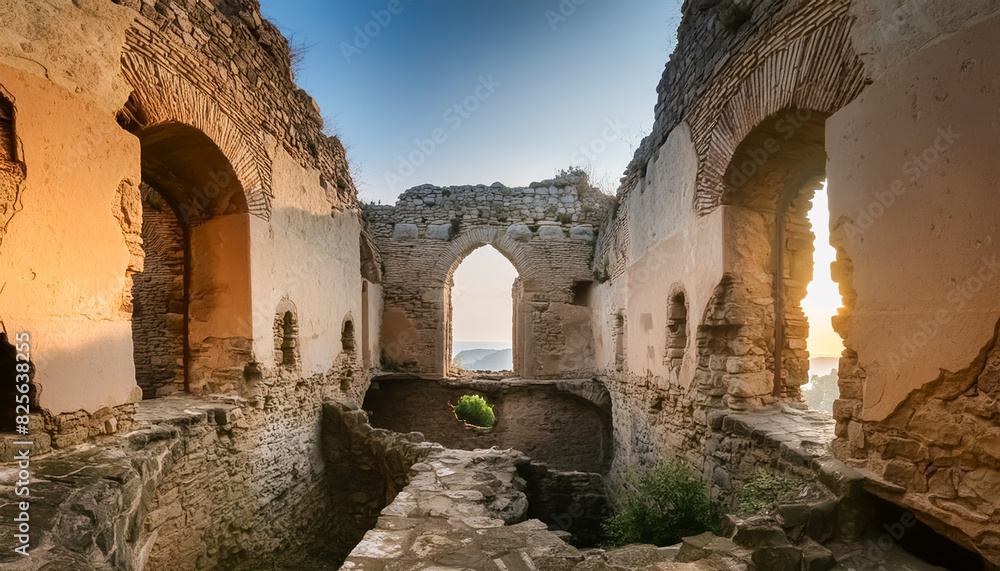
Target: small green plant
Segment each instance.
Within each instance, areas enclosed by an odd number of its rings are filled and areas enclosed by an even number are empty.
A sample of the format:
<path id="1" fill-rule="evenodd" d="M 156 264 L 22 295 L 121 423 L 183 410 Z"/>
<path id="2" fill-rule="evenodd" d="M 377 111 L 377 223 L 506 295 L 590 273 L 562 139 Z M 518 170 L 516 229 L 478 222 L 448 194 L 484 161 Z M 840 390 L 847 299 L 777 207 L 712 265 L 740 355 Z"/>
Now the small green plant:
<path id="1" fill-rule="evenodd" d="M 449 235 L 450 238 L 453 238 L 459 234 L 461 229 L 462 222 L 461 218 L 456 217 L 450 220 Z"/>
<path id="2" fill-rule="evenodd" d="M 546 207 L 544 211 L 546 218 L 551 218 L 556 216 L 558 209 L 557 205 L 551 204 Z"/>
<path id="3" fill-rule="evenodd" d="M 749 515 L 762 513 L 773 505 L 777 501 L 789 492 L 800 488 L 808 482 L 809 478 L 799 477 L 793 477 L 782 474 L 775 474 L 763 471 L 756 471 L 748 477 L 742 489 L 737 493 L 735 513 L 739 515 Z"/>
<path id="4" fill-rule="evenodd" d="M 676 461 L 670 461 L 626 473 L 617 486 L 612 487 L 612 498 L 616 513 L 603 521 L 602 528 L 608 539 L 609 546 L 619 546 L 632 543 L 643 543 L 661 546 L 675 544 L 683 538 L 709 531 L 717 532 L 721 515 L 721 508 L 718 502 L 710 497 L 707 487 L 686 464 Z"/>
<path id="5" fill-rule="evenodd" d="M 582 166 L 574 166 L 572 165 L 568 167 L 556 170 L 556 178 L 566 178 L 572 176 L 583 177 L 587 177 L 587 173 Z"/>
<path id="6" fill-rule="evenodd" d="M 505 223 L 508 222 L 508 218 L 505 216 L 498 216 L 497 219 L 497 221 L 501 223 Z"/>
<path id="7" fill-rule="evenodd" d="M 572 215 L 568 213 L 561 213 L 557 215 L 557 221 L 563 224 L 568 224 L 572 222 Z"/>
<path id="8" fill-rule="evenodd" d="M 441 193 L 443 197 L 447 197 L 451 195 L 451 191 L 447 189 L 445 189 L 441 191 Z"/>
<path id="9" fill-rule="evenodd" d="M 491 428 L 495 423 L 495 415 L 493 411 L 493 405 L 490 405 L 482 396 L 476 395 L 463 395 L 459 400 L 458 404 L 453 406 L 454 413 L 457 418 L 472 426 L 480 428 Z"/>

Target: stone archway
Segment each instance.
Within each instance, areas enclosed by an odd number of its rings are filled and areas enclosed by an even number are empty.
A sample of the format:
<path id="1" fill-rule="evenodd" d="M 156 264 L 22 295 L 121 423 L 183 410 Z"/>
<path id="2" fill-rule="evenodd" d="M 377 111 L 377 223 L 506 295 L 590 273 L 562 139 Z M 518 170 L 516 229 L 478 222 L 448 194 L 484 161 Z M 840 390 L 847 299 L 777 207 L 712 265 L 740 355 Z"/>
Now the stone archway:
<path id="1" fill-rule="evenodd" d="M 436 286 L 433 292 L 441 291 L 441 300 L 435 300 L 435 304 L 442 308 L 439 336 L 436 346 L 441 348 L 439 359 L 442 373 L 449 373 L 453 345 L 452 308 L 452 297 L 453 275 L 464 259 L 475 250 L 484 246 L 491 246 L 503 255 L 514 267 L 519 276 L 515 281 L 512 336 L 512 344 L 515 376 L 524 376 L 527 363 L 533 363 L 531 320 L 525 314 L 530 308 L 523 300 L 531 297 L 538 273 L 528 254 L 519 242 L 509 237 L 504 230 L 488 227 L 478 227 L 469 230 L 450 242 L 447 251 L 439 257 L 432 274 Z"/>
<path id="2" fill-rule="evenodd" d="M 450 351 L 450 281 L 461 259 L 480 246 L 491 245 L 509 260 L 519 274 L 515 287 L 514 335 L 515 371 L 520 377 L 544 379 L 589 377 L 594 372 L 594 347 L 589 296 L 583 295 L 595 280 L 591 265 L 595 227 L 601 222 L 610 200 L 588 184 L 583 176 L 573 176 L 512 188 L 500 184 L 443 188 L 426 185 L 407 190 L 394 206 L 368 205 L 365 209 L 384 265 L 383 282 L 385 297 L 381 334 L 382 370 L 439 377 L 447 373 Z"/>

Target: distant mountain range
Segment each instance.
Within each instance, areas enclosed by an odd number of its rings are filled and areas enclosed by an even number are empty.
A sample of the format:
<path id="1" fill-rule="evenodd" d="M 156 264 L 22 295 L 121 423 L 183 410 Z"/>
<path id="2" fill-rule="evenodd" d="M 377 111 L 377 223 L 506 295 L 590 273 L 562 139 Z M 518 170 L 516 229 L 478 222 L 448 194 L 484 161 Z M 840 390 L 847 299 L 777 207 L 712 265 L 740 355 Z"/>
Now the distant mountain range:
<path id="1" fill-rule="evenodd" d="M 478 348 L 472 349 L 464 350 L 456 354 L 453 360 L 453 366 L 466 370 L 504 371 L 513 369 L 513 357 L 511 348 L 499 349 L 485 349 Z"/>

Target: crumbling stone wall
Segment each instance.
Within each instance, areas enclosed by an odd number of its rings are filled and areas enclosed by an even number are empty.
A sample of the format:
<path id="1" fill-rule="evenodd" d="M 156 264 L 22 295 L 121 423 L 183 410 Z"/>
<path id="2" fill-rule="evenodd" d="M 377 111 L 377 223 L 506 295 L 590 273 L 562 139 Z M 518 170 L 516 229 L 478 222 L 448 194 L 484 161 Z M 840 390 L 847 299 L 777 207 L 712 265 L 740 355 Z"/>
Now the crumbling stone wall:
<path id="1" fill-rule="evenodd" d="M 132 290 L 133 304 L 132 329 L 137 383 L 143 390 L 144 399 L 168 395 L 184 388 L 184 376 L 183 321 L 185 317 L 183 276 L 184 268 L 183 232 L 172 209 L 150 188 L 143 200 L 143 216 L 142 239 L 145 253 L 142 272 L 134 275 Z"/>
<path id="2" fill-rule="evenodd" d="M 464 257 L 480 246 L 491 245 L 505 255 L 517 270 L 514 345 L 516 374 L 526 378 L 573 378 L 593 371 L 593 348 L 587 308 L 574 305 L 573 287 L 593 280 L 590 269 L 595 228 L 611 201 L 578 175 L 539 182 L 523 188 L 509 188 L 503 185 L 452 187 L 417 186 L 403 193 L 395 206 L 368 205 L 364 208 L 385 266 L 385 303 L 382 330 L 382 345 L 388 366 L 425 375 L 446 376 L 451 356 L 451 316 L 450 293 L 453 273 Z"/>
<path id="3" fill-rule="evenodd" d="M 995 139 L 979 126 L 996 115 L 996 104 L 982 98 L 994 68 L 985 40 L 995 34 L 997 3 L 983 2 L 946 13 L 926 5 L 893 0 L 815 1 L 801 2 L 686 2 L 677 46 L 659 85 L 655 125 L 626 171 L 619 193 L 619 207 L 603 222 L 596 246 L 594 274 L 609 278 L 595 289 L 593 314 L 597 366 L 615 404 L 616 466 L 685 454 L 721 491 L 724 480 L 737 487 L 741 469 L 712 436 L 712 418 L 728 411 L 797 404 L 807 368 L 806 326 L 798 304 L 811 275 L 809 259 L 811 232 L 803 217 L 812 190 L 828 174 L 832 237 L 839 254 L 833 269 L 846 305 L 834 322 L 845 342 L 834 451 L 867 476 L 872 491 L 909 508 L 938 531 L 996 561 L 996 539 L 986 530 L 998 523 L 984 483 L 994 481 L 991 457 L 961 466 L 959 459 L 995 433 L 997 418 L 975 382 L 998 320 L 990 246 L 995 175 L 986 154 L 995 153 Z M 671 347 L 671 295 L 685 293 L 689 347 Z M 934 417 L 963 428 L 959 441 L 925 420 Z M 776 364 L 781 363 L 779 395 L 772 394 Z M 774 346 L 778 325 L 785 327 L 784 347 Z M 749 463 L 767 464 L 766 453 Z"/>
<path id="4" fill-rule="evenodd" d="M 830 140 L 830 189 L 858 185 L 866 191 L 831 196 L 832 241 L 837 250 L 834 277 L 843 292 L 845 306 L 833 323 L 847 346 L 840 364 L 840 398 L 833 409 L 837 422 L 836 453 L 867 472 L 873 493 L 911 509 L 936 531 L 981 554 L 994 565 L 1000 564 L 1000 541 L 996 506 L 998 474 L 996 438 L 1000 431 L 993 377 L 998 302 L 993 232 L 997 174 L 989 157 L 995 152 L 996 138 L 981 129 L 982 121 L 997 118 L 996 102 L 984 97 L 984 87 L 993 83 L 997 71 L 990 44 L 1000 26 L 997 3 L 987 3 L 948 13 L 905 11 L 887 35 L 865 23 L 854 30 L 855 41 L 869 49 L 873 84 L 850 105 L 830 119 L 830 129 L 852 135 Z M 851 9 L 858 13 L 883 14 L 886 6 L 860 1 Z M 915 106 L 905 117 L 884 113 L 906 101 Z M 893 133 L 875 144 L 874 133 Z M 894 256 L 897 262 L 888 267 L 878 262 Z M 862 152 L 870 163 L 853 163 Z"/>
<path id="5" fill-rule="evenodd" d="M 79 2 L 51 1 L 0 4 L 0 90 L 16 106 L 17 164 L 0 160 L 0 205 L 0 274 L 10 277 L 0 289 L 0 319 L 6 330 L 31 333 L 38 402 L 30 427 L 34 434 L 51 433 L 52 455 L 52 529 L 30 563 L 38 563 L 48 547 L 85 568 L 193 569 L 236 565 L 249 555 L 298 546 L 306 528 L 327 525 L 331 511 L 320 436 L 322 398 L 360 399 L 367 386 L 380 317 L 377 252 L 361 260 L 362 220 L 341 144 L 325 134 L 316 104 L 293 84 L 287 41 L 260 16 L 257 2 Z M 275 364 L 272 322 L 282 299 L 296 307 L 295 367 Z M 145 182 L 179 213 L 168 249 L 149 236 L 162 220 L 147 207 L 144 226 L 141 188 Z M 148 393 L 159 397 L 187 373 L 194 393 L 225 393 L 202 400 L 172 396 L 145 401 L 136 380 L 136 362 L 141 376 L 160 366 Z M 341 335 L 346 318 L 364 325 L 369 360 Z M 190 276 L 175 274 L 179 229 L 190 232 Z M 61 453 L 89 439 L 100 444 L 65 472 Z M 156 316 L 144 301 L 143 268 L 157 277 Z M 176 360 L 179 335 L 172 325 L 190 335 L 188 362 Z M 150 408 L 180 403 L 167 420 L 152 420 Z M 187 303 L 189 320 L 177 324 L 178 302 Z M 146 443 L 156 448 L 155 465 L 147 464 Z M 178 278 L 192 282 L 177 299 Z M 83 476 L 66 479 L 78 467 Z"/>
<path id="6" fill-rule="evenodd" d="M 372 425 L 401 433 L 420 432 L 430 441 L 439 443 L 449 448 L 469 450 L 489 447 L 513 448 L 557 470 L 606 471 L 610 466 L 612 456 L 610 400 L 601 385 L 593 380 L 537 381 L 508 380 L 504 381 L 453 382 L 406 378 L 376 378 L 365 396 L 364 409 L 370 413 Z M 455 417 L 452 407 L 465 394 L 482 395 L 493 407 L 498 422 L 490 429 L 486 430 L 469 427 Z"/>
<path id="7" fill-rule="evenodd" d="M 328 429 L 323 410 L 323 399 L 334 398 L 350 402 L 351 396 L 341 389 L 342 376 L 335 372 L 303 379 L 288 369 L 275 378 L 263 378 L 256 383 L 257 396 L 248 400 L 236 398 L 220 399 L 228 405 L 210 415 L 206 422 L 193 422 L 184 428 L 185 452 L 156 487 L 141 525 L 146 545 L 147 570 L 227 568 L 277 552 L 291 553 L 317 547 L 310 542 L 325 529 L 336 538 L 351 515 L 352 500 L 342 494 L 344 473 L 360 466 L 362 459 L 323 453 L 339 446 L 352 450 L 361 444 L 356 440 L 346 440 L 343 431 Z M 197 405 L 194 399 L 173 397 L 140 405 L 140 410 L 156 411 L 158 406 L 180 408 Z M 374 486 L 376 479 L 363 479 Z"/>
<path id="8" fill-rule="evenodd" d="M 303 378 L 336 370 L 352 374 L 350 391 L 363 391 L 380 318 L 369 319 L 366 364 L 360 355 L 340 360 L 340 330 L 345 314 L 362 315 L 362 279 L 358 249 L 361 221 L 342 146 L 323 132 L 323 121 L 316 103 L 294 85 L 287 41 L 261 17 L 256 2 L 174 2 L 70 3 L 54 0 L 29 6 L 13 3 L 1 7 L 6 27 L 0 37 L 0 86 L 13 107 L 19 150 L 3 181 L 3 275 L 27 276 L 0 292 L 0 318 L 9 330 L 30 331 L 36 344 L 40 413 L 34 423 L 54 433 L 53 443 L 63 447 L 129 424 L 130 404 L 141 397 L 134 377 L 148 378 L 153 367 L 156 381 L 145 384 L 147 396 L 165 393 L 186 374 L 192 391 L 253 393 L 252 377 L 273 375 L 269 326 L 279 299 L 288 298 L 298 305 L 306 325 L 300 333 Z M 164 194 L 191 233 L 192 287 L 186 290 L 187 325 L 175 298 L 154 324 L 141 306 L 133 329 L 133 303 L 133 279 L 142 279 L 140 184 L 170 179 L 180 180 Z M 179 331 L 169 332 L 170 344 L 161 343 L 165 315 L 168 329 L 188 330 L 187 363 L 177 361 Z M 303 274 L 268 270 L 277 261 L 294 264 Z M 43 187 L 47 190 L 24 202 L 25 190 Z M 366 309 L 379 309 L 378 291 Z M 150 272 L 158 272 L 155 254 L 150 256 Z M 51 120 L 50 109 L 59 109 L 58 121 Z"/>
<path id="9" fill-rule="evenodd" d="M 329 537 L 318 537 L 318 541 L 333 544 L 327 547 L 335 558 L 327 563 L 340 564 L 370 529 L 374 527 L 381 511 L 396 498 L 409 481 L 412 466 L 425 459 L 435 446 L 421 439 L 419 434 L 398 433 L 372 427 L 368 423 L 366 413 L 350 402 L 329 402 L 324 404 L 323 441 L 323 452 L 327 467 L 327 492 L 330 496 L 330 505 L 334 507 Z"/>

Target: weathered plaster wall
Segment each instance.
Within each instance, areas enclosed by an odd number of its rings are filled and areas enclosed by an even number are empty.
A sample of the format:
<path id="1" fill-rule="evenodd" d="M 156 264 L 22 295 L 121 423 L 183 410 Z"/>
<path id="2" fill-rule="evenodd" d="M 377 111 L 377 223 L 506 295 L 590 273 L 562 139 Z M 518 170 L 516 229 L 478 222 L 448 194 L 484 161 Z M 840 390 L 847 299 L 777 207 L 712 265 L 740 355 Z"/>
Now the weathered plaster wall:
<path id="1" fill-rule="evenodd" d="M 325 525 L 330 511 L 320 434 L 322 399 L 333 396 L 359 400 L 369 382 L 363 354 L 377 355 L 382 291 L 365 270 L 361 262 L 362 221 L 341 144 L 322 133 L 322 118 L 314 102 L 293 84 L 287 41 L 260 16 L 257 2 L 124 2 L 132 11 L 109 3 L 56 1 L 0 6 L 10 16 L 0 34 L 0 87 L 16 107 L 18 162 L 3 161 L 0 249 L 0 318 L 6 330 L 30 332 L 38 400 L 31 430 L 51 432 L 53 446 L 64 449 L 93 437 L 157 425 L 129 436 L 111 456 L 137 459 L 132 469 L 116 463 L 78 486 L 99 485 L 97 501 L 121 502 L 122 514 L 66 515 L 56 532 L 73 561 L 108 559 L 108 568 L 191 569 L 231 565 L 247 556 L 299 545 L 305 529 Z M 162 428 L 149 411 L 174 400 L 131 403 L 141 397 L 134 369 L 132 280 L 143 268 L 142 241 L 157 224 L 142 225 L 141 182 L 155 183 L 177 210 L 190 238 L 184 308 L 161 306 L 160 319 L 175 320 L 179 309 L 188 311 L 188 390 L 200 394 L 223 391 L 225 405 L 204 409 L 205 400 L 184 400 Z M 275 363 L 274 317 L 288 306 L 295 313 L 294 361 L 284 368 Z M 155 450 L 157 466 L 140 465 L 145 442 L 162 438 L 171 442 Z M 354 344 L 342 342 L 345 319 L 355 322 Z M 34 48 L 45 69 L 21 61 Z M 151 363 L 156 339 L 137 351 Z M 369 317 L 362 343 L 362 315 Z"/>
<path id="2" fill-rule="evenodd" d="M 335 210 L 331 216 L 331 204 L 322 188 L 317 171 L 301 167 L 278 145 L 271 148 L 274 158 L 272 168 L 275 193 L 270 221 L 251 218 L 251 269 L 253 300 L 254 359 L 265 371 L 274 369 L 273 348 L 273 323 L 280 300 L 288 299 L 297 311 L 299 367 L 303 376 L 324 373 L 332 367 L 337 356 L 342 353 L 341 336 L 343 322 L 349 315 L 356 324 L 356 335 L 360 334 L 362 307 L 362 279 L 357 239 L 362 229 L 357 210 Z M 356 362 L 361 366 L 361 352 L 357 351 Z"/>
<path id="3" fill-rule="evenodd" d="M 0 315 L 7 331 L 28 331 L 32 337 L 32 358 L 38 369 L 33 381 L 39 388 L 39 403 L 53 415 L 82 409 L 91 413 L 138 399 L 142 392 L 135 386 L 130 322 L 129 274 L 139 269 L 122 231 L 138 234 L 138 226 L 124 228 L 118 220 L 124 205 L 120 184 L 132 200 L 127 208 L 134 225 L 141 217 L 138 207 L 138 144 L 106 111 L 60 86 L 16 68 L 0 65 L 0 83 L 16 105 L 16 128 L 26 175 L 0 242 L 0 274 L 5 282 L 0 297 Z"/>
<path id="4" fill-rule="evenodd" d="M 880 495 L 916 509 L 922 518 L 995 562 L 1000 561 L 1000 515 L 996 503 L 1000 482 L 1000 427 L 993 359 L 1000 293 L 997 287 L 997 127 L 1000 111 L 995 95 L 1000 66 L 996 51 L 1000 20 L 971 5 L 947 14 L 930 9 L 913 14 L 907 26 L 922 22 L 940 33 L 924 39 L 929 43 L 917 51 L 909 38 L 889 37 L 878 53 L 885 69 L 863 95 L 830 118 L 828 137 L 832 239 L 838 250 L 837 277 L 848 304 L 836 323 L 848 349 L 841 363 L 841 397 L 834 410 L 839 423 L 836 450 L 874 473 Z M 866 26 L 857 33 L 867 40 L 880 39 Z M 960 30 L 955 22 L 969 22 Z"/>
<path id="5" fill-rule="evenodd" d="M 340 335 L 345 318 L 360 320 L 362 282 L 357 239 L 361 229 L 354 189 L 339 140 L 322 135 L 322 118 L 314 102 L 293 84 L 287 43 L 271 24 L 261 20 L 256 3 L 122 2 L 131 10 L 110 4 L 51 1 L 32 7 L 6 3 L 0 84 L 15 106 L 20 162 L 5 164 L 2 274 L 9 277 L 0 292 L 0 317 L 9 331 L 29 330 L 35 340 L 36 383 L 47 429 L 60 433 L 59 446 L 107 431 L 106 417 L 127 422 L 125 404 L 140 398 L 133 365 L 131 276 L 143 269 L 139 184 L 149 169 L 169 168 L 177 159 L 198 160 L 170 147 L 171 142 L 203 144 L 205 152 L 180 196 L 167 193 L 189 228 L 191 250 L 186 303 L 170 312 L 188 314 L 187 388 L 195 393 L 240 390 L 252 397 L 252 378 L 273 372 L 271 324 L 280 298 L 300 304 L 300 370 L 305 376 L 358 369 L 362 352 L 341 358 Z M 220 187 L 202 182 L 219 181 L 233 195 L 214 202 Z M 362 394 L 364 379 L 343 387 Z M 369 300 L 368 312 L 379 312 L 379 296 Z M 378 315 L 366 332 L 378 339 Z"/>
<path id="6" fill-rule="evenodd" d="M 463 258 L 476 248 L 490 244 L 507 257 L 519 272 L 514 335 L 515 374 L 527 378 L 574 378 L 593 372 L 593 345 L 588 308 L 573 305 L 573 285 L 594 280 L 590 267 L 593 249 L 594 228 L 611 202 L 581 176 L 538 182 L 526 188 L 509 188 L 500 184 L 441 188 L 430 186 L 415 187 L 403 193 L 395 206 L 366 205 L 365 210 L 385 266 L 384 286 L 385 298 L 382 344 L 388 367 L 437 377 L 447 374 L 451 356 L 451 289 L 453 273 Z"/>
<path id="7" fill-rule="evenodd" d="M 0 7 L 0 20 L 5 23 L 4 33 L 0 35 L 0 63 L 46 79 L 52 83 L 96 105 L 105 119 L 119 109 L 131 90 L 120 73 L 120 56 L 127 29 L 135 14 L 113 3 L 96 0 L 73 1 L 58 0 L 49 2 L 4 2 Z"/>

